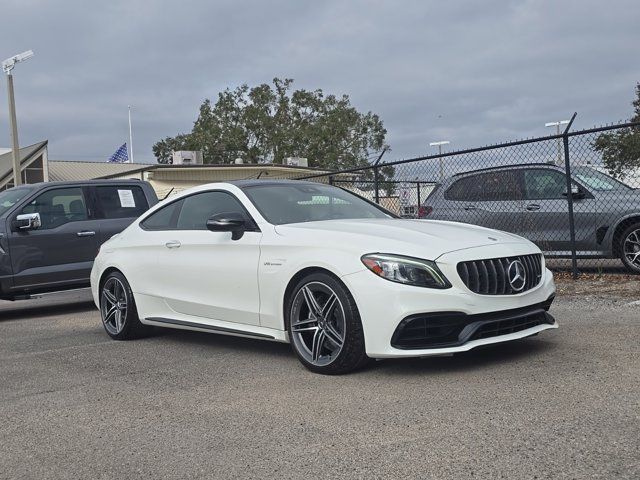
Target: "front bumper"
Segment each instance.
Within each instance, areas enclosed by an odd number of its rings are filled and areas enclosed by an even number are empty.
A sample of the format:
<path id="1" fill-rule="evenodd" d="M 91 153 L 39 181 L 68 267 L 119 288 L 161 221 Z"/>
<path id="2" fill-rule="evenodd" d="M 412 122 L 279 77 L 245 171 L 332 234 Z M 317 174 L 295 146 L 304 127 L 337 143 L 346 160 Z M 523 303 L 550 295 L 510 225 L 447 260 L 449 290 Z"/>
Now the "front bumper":
<path id="1" fill-rule="evenodd" d="M 443 290 L 408 286 L 387 281 L 366 270 L 341 277 L 355 299 L 362 321 L 367 355 L 373 358 L 430 356 L 468 351 L 478 346 L 509 341 L 533 335 L 544 330 L 558 328 L 558 324 L 546 311 L 556 292 L 552 273 L 544 267 L 542 278 L 537 286 L 521 294 L 501 295 L 482 295 L 471 292 L 463 283 L 456 270 L 457 262 L 474 258 L 490 258 L 500 256 L 483 250 L 466 252 L 464 256 L 458 252 L 451 259 L 442 257 L 435 262 L 453 286 Z M 451 333 L 444 341 L 428 344 L 417 342 L 409 348 L 394 341 L 397 330 L 406 319 L 449 315 L 464 325 Z M 506 253 L 503 245 L 501 254 L 505 256 L 533 253 L 527 245 L 510 248 Z"/>
<path id="2" fill-rule="evenodd" d="M 459 347 L 475 340 L 493 338 L 525 331 L 536 327 L 556 324 L 555 320 L 548 312 L 554 297 L 550 297 L 546 302 L 518 309 L 471 315 L 457 312 L 447 312 L 420 314 L 410 316 L 401 321 L 394 333 L 391 340 L 392 347 L 405 350 Z"/>

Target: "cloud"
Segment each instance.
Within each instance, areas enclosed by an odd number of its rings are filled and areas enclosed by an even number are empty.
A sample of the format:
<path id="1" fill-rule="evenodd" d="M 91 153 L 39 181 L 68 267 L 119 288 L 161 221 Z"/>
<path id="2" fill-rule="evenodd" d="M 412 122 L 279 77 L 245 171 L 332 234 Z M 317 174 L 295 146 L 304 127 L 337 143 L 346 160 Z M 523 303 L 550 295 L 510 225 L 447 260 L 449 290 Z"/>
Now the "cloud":
<path id="1" fill-rule="evenodd" d="M 190 130 L 201 101 L 227 87 L 268 82 L 275 76 L 295 78 L 297 87 L 350 95 L 356 107 L 380 114 L 389 132 L 388 141 L 393 149 L 388 160 L 425 154 L 429 141 L 447 138 L 455 149 L 545 133 L 544 122 L 567 118 L 577 110 L 577 128 L 630 117 L 634 85 L 640 78 L 636 57 L 640 8 L 635 0 L 608 2 L 574 0 L 455 2 L 421 1 L 334 1 L 312 2 L 280 1 L 205 1 L 163 2 L 116 0 L 108 2 L 4 0 L 1 17 L 12 19 L 0 29 L 0 58 L 31 48 L 37 55 L 14 70 L 21 145 L 49 138 L 51 159 L 105 159 L 128 137 L 127 105 L 133 105 L 134 141 L 137 161 L 153 161 L 151 145 L 160 138 Z M 9 145 L 5 92 L 0 97 L 0 145 Z"/>

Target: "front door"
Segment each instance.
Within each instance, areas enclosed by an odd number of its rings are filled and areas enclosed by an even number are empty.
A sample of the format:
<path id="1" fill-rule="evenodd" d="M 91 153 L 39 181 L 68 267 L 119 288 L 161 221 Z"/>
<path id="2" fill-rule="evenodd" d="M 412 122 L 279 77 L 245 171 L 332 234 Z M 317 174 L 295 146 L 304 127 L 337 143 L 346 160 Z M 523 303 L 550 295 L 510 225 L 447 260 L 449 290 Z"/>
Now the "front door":
<path id="1" fill-rule="evenodd" d="M 39 213 L 41 220 L 41 225 L 38 229 L 26 231 L 12 231 L 8 234 L 12 267 L 14 278 L 14 290 L 34 290 L 45 287 L 49 289 L 70 284 L 88 284 L 91 267 L 97 253 L 97 248 L 95 236 L 99 221 L 91 219 L 87 210 L 84 187 L 51 188 L 42 193 L 22 207 L 16 214 Z"/>
<path id="2" fill-rule="evenodd" d="M 259 325 L 259 297 L 257 272 L 260 253 L 261 232 L 257 228 L 253 231 L 248 231 L 238 240 L 232 240 L 230 232 L 212 232 L 206 229 L 206 221 L 215 214 L 232 213 L 244 215 L 248 222 L 253 222 L 240 202 L 230 193 L 225 191 L 209 191 L 196 194 L 185 198 L 177 218 L 175 230 L 165 232 L 164 249 L 158 260 L 163 264 L 165 272 L 170 272 L 162 281 L 162 295 L 170 308 L 177 312 L 193 316 L 244 324 Z"/>

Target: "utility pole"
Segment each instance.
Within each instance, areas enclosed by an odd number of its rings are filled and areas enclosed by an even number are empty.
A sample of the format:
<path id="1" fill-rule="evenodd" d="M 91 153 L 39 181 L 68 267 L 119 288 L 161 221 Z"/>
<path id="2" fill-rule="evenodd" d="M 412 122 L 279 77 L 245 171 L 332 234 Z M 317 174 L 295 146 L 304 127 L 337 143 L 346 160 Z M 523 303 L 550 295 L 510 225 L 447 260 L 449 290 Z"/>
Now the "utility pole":
<path id="1" fill-rule="evenodd" d="M 428 145 L 433 146 L 438 146 L 439 158 L 439 163 L 440 179 L 441 183 L 444 179 L 444 166 L 442 156 L 442 146 L 445 145 L 450 144 L 450 141 L 444 141 L 432 142 Z"/>
<path id="2" fill-rule="evenodd" d="M 557 141 L 558 158 L 556 163 L 559 167 L 562 163 L 563 159 L 563 146 L 562 139 L 558 136 Z M 550 127 L 557 126 L 557 135 L 560 135 L 560 126 L 563 125 L 569 124 L 569 120 L 560 120 L 562 121 L 550 122 L 545 123 L 545 127 Z"/>
<path id="3" fill-rule="evenodd" d="M 29 50 L 20 54 L 14 56 L 2 62 L 2 67 L 7 76 L 7 84 L 10 126 L 12 141 L 12 153 L 14 181 L 14 186 L 22 185 L 21 165 L 19 149 L 18 134 L 13 79 L 12 71 L 16 63 L 26 60 L 34 55 L 33 51 Z"/>

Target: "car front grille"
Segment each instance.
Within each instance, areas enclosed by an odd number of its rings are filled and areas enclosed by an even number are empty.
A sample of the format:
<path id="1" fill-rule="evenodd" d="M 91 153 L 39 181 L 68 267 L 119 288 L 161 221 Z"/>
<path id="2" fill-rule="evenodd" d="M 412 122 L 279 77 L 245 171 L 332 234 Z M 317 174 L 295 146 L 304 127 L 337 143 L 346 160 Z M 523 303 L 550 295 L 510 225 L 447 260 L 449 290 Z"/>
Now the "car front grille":
<path id="1" fill-rule="evenodd" d="M 457 271 L 465 285 L 474 293 L 485 295 L 505 295 L 518 294 L 531 289 L 538 285 L 542 277 L 542 254 L 537 254 L 462 262 L 457 265 Z"/>

